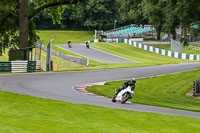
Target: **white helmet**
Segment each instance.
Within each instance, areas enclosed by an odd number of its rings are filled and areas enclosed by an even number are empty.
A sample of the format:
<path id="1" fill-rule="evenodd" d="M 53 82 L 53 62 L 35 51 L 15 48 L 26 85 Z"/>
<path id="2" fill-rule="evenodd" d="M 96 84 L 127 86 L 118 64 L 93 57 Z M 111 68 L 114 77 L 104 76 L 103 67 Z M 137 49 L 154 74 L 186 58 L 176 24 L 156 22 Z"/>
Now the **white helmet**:
<path id="1" fill-rule="evenodd" d="M 132 78 L 131 81 L 132 83 L 136 83 L 136 79 L 134 78 Z"/>

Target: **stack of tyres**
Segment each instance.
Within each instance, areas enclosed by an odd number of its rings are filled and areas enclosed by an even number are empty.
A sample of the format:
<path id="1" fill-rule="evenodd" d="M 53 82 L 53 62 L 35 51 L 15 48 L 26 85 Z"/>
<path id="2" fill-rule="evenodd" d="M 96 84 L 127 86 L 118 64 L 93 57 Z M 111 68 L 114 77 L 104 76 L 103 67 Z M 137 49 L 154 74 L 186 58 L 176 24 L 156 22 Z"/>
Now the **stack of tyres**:
<path id="1" fill-rule="evenodd" d="M 9 61 L 0 61 L 0 73 L 11 72 L 12 71 L 11 66 L 11 62 Z"/>
<path id="2" fill-rule="evenodd" d="M 193 85 L 193 96 L 195 96 L 200 95 L 200 78 L 196 80 L 194 80 Z"/>

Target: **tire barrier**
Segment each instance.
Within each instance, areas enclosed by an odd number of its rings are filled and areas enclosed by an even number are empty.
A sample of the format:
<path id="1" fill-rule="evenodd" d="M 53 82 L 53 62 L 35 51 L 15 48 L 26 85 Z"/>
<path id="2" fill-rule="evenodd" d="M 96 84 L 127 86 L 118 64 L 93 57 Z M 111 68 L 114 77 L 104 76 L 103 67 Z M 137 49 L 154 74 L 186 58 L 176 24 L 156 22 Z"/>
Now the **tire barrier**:
<path id="1" fill-rule="evenodd" d="M 0 73 L 11 72 L 15 73 L 20 72 L 38 72 L 42 70 L 42 65 L 41 61 L 37 60 L 39 61 L 0 61 Z"/>
<path id="2" fill-rule="evenodd" d="M 200 94 L 200 78 L 196 80 L 194 80 L 193 85 L 193 96 L 199 96 Z"/>

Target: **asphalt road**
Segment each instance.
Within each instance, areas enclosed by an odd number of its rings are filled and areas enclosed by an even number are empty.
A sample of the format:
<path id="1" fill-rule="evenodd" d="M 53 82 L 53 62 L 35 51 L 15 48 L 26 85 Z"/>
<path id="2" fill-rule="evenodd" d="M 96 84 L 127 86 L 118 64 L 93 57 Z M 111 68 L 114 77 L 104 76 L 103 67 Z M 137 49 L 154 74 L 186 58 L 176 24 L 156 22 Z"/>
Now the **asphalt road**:
<path id="1" fill-rule="evenodd" d="M 151 112 L 161 114 L 184 116 L 195 118 L 200 118 L 200 113 L 196 112 L 185 111 L 165 108 L 135 104 L 128 104 L 112 103 L 109 99 L 102 97 L 97 97 L 80 93 L 74 90 L 73 87 L 75 85 L 91 83 L 106 81 L 118 80 L 123 79 L 129 79 L 133 77 L 137 78 L 154 76 L 156 75 L 160 75 L 179 72 L 196 69 L 200 69 L 200 63 L 190 63 L 188 64 L 176 64 L 156 66 L 140 67 L 132 68 L 110 69 L 103 70 L 85 71 L 67 72 L 45 73 L 22 74 L 8 75 L 0 75 L 0 90 L 22 94 L 34 96 L 48 99 L 59 100 L 74 103 L 82 104 L 86 104 L 105 107 L 128 110 L 144 112 Z"/>
<path id="2" fill-rule="evenodd" d="M 72 44 L 72 48 L 69 48 L 67 44 L 57 44 L 59 45 L 55 45 L 57 46 L 64 49 L 72 52 L 83 56 L 100 62 L 109 63 L 132 63 L 136 62 L 135 63 L 137 62 L 132 60 L 127 59 L 114 55 L 113 55 L 109 53 L 92 48 L 88 49 L 85 45 L 81 44 Z"/>

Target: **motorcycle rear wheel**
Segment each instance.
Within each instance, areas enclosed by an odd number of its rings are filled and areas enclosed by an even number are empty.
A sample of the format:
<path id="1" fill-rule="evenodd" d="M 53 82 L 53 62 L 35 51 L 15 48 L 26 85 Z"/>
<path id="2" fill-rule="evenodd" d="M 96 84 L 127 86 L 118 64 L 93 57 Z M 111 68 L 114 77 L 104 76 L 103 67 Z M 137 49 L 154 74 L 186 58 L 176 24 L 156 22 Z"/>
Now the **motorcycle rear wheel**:
<path id="1" fill-rule="evenodd" d="M 126 100 L 127 102 L 130 96 L 130 94 L 126 93 L 124 94 L 123 94 L 121 102 L 122 104 L 126 102 Z"/>

